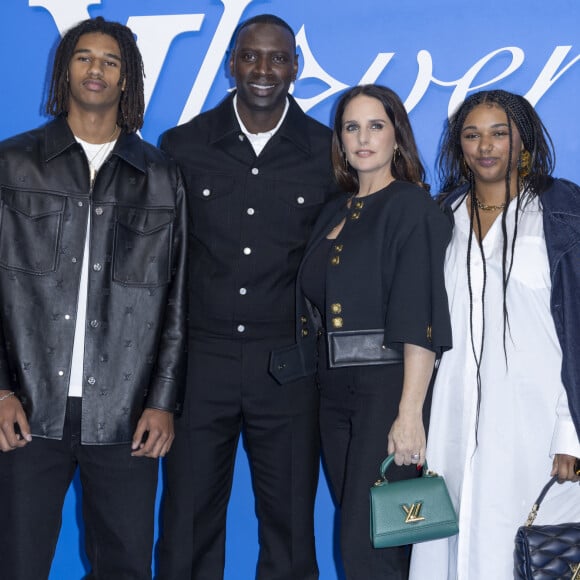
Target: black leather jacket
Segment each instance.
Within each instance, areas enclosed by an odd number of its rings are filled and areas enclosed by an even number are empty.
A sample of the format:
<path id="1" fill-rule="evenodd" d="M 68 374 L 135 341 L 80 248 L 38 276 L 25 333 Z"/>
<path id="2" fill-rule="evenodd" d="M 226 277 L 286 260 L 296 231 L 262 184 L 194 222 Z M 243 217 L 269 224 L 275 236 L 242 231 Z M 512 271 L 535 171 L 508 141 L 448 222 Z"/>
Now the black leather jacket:
<path id="1" fill-rule="evenodd" d="M 62 117 L 40 128 L 0 142 L 0 388 L 16 391 L 27 413 L 33 436 L 58 439 L 62 437 L 69 382 L 82 258 L 89 212 L 91 216 L 88 294 L 83 378 L 82 443 L 105 444 L 129 442 L 144 407 L 178 411 L 183 377 L 185 340 L 186 218 L 183 184 L 178 169 L 164 154 L 134 134 L 121 134 L 110 159 L 102 166 L 91 190 L 86 156 Z"/>

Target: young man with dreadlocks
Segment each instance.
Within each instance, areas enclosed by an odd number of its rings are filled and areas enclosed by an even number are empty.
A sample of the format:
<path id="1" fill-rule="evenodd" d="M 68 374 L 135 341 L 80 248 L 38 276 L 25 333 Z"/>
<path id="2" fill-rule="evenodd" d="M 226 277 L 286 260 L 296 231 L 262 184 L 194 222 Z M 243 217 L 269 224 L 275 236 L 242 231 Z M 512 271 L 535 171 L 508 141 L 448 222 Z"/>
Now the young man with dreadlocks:
<path id="1" fill-rule="evenodd" d="M 439 165 L 446 205 L 454 214 L 455 225 L 444 268 L 450 306 L 454 348 L 443 356 L 434 388 L 427 452 L 430 468 L 443 473 L 459 515 L 459 536 L 413 547 L 411 579 L 506 580 L 514 577 L 514 537 L 551 473 L 563 484 L 546 497 L 536 523 L 580 521 L 577 459 L 580 455 L 580 219 L 580 188 L 571 182 L 551 177 L 554 161 L 551 139 L 533 107 L 521 96 L 499 90 L 474 93 L 449 120 L 441 145 Z"/>
<path id="2" fill-rule="evenodd" d="M 56 51 L 47 112 L 56 118 L 45 126 L 14 137 L 0 144 L 0 469 L 0 576 L 7 579 L 30 580 L 47 579 L 59 532 L 63 500 L 77 467 L 82 485 L 86 551 L 91 568 L 88 579 L 150 578 L 158 457 L 166 455 L 174 438 L 173 415 L 179 405 L 185 334 L 185 223 L 184 193 L 179 171 L 161 152 L 135 135 L 143 123 L 143 63 L 132 32 L 125 26 L 99 18 L 81 22 L 65 34 Z"/>

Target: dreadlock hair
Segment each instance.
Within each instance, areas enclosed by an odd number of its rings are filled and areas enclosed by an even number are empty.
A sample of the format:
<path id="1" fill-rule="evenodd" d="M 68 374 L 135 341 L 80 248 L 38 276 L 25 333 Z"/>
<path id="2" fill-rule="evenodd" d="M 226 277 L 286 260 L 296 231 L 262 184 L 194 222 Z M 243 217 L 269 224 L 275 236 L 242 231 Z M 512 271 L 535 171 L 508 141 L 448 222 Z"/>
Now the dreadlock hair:
<path id="1" fill-rule="evenodd" d="M 239 36 L 242 31 L 248 27 L 255 24 L 262 24 L 278 26 L 289 32 L 293 40 L 293 50 L 296 51 L 295 33 L 289 24 L 281 18 L 272 14 L 260 14 L 246 20 L 239 24 L 234 33 L 231 44 L 231 49 L 234 50 Z"/>
<path id="2" fill-rule="evenodd" d="M 474 108 L 483 104 L 502 109 L 506 113 L 509 137 L 508 163 L 505 178 L 505 208 L 512 199 L 511 183 L 512 171 L 518 171 L 518 186 L 515 195 L 516 207 L 509 261 L 508 256 L 508 237 L 506 217 L 507 211 L 502 211 L 501 222 L 503 241 L 502 264 L 503 312 L 503 345 L 505 362 L 507 368 L 506 333 L 510 331 L 507 307 L 507 288 L 513 264 L 519 214 L 523 203 L 533 197 L 541 195 L 551 183 L 555 157 L 552 141 L 544 125 L 530 103 L 522 96 L 501 90 L 477 92 L 466 99 L 449 119 L 441 139 L 438 163 L 439 175 L 443 197 L 463 184 L 471 201 L 470 220 L 471 225 L 468 239 L 467 260 L 467 271 L 470 307 L 470 327 L 471 345 L 476 365 L 476 376 L 478 393 L 476 423 L 476 444 L 481 397 L 481 369 L 485 331 L 485 293 L 487 278 L 486 262 L 483 250 L 479 209 L 476 202 L 476 185 L 474 175 L 464 160 L 461 144 L 461 133 L 467 117 Z M 481 294 L 482 318 L 480 344 L 477 349 L 474 334 L 473 290 L 471 272 L 471 256 L 474 230 L 478 232 L 476 239 L 483 264 L 483 282 Z M 529 154 L 529 162 L 525 167 L 512 167 L 513 137 L 514 126 L 519 134 L 525 149 Z"/>
<path id="3" fill-rule="evenodd" d="M 66 32 L 58 45 L 55 56 L 49 94 L 46 106 L 46 112 L 53 116 L 68 115 L 70 92 L 68 78 L 68 68 L 78 41 L 82 35 L 93 33 L 105 34 L 115 39 L 118 43 L 121 54 L 121 70 L 119 86 L 124 85 L 124 89 L 121 96 L 117 118 L 117 124 L 125 131 L 130 133 L 139 130 L 143 124 L 144 108 L 144 72 L 142 58 L 133 33 L 129 28 L 117 22 L 107 21 L 101 17 L 84 20 Z"/>
<path id="4" fill-rule="evenodd" d="M 394 128 L 397 147 L 397 153 L 393 155 L 391 163 L 391 173 L 395 179 L 406 181 L 416 184 L 429 191 L 429 185 L 425 183 L 425 171 L 420 159 L 411 125 L 403 103 L 396 93 L 387 87 L 375 84 L 357 85 L 347 90 L 338 101 L 334 120 L 331 155 L 334 174 L 338 184 L 345 192 L 354 193 L 359 189 L 359 182 L 356 170 L 347 163 L 343 147 L 342 138 L 343 118 L 346 107 L 355 97 L 362 95 L 377 99 L 383 106 L 386 113 Z"/>

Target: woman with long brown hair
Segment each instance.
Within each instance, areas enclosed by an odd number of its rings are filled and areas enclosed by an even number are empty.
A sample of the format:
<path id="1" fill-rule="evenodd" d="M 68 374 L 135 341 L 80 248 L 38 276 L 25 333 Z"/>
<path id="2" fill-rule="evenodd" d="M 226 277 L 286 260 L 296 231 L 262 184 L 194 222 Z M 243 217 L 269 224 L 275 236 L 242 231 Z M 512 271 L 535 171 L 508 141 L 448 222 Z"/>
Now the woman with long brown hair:
<path id="1" fill-rule="evenodd" d="M 337 180 L 346 195 L 323 209 L 315 227 L 298 275 L 298 342 L 307 343 L 316 330 L 316 320 L 320 320 L 321 337 L 318 370 L 321 397 L 320 420 L 324 462 L 340 517 L 341 557 L 348 580 L 368 580 L 372 578 L 407 579 L 409 552 L 408 546 L 374 550 L 369 538 L 369 488 L 377 478 L 380 462 L 392 452 L 399 467 L 388 471 L 391 480 L 417 476 L 416 465 L 424 462 L 426 446 L 423 409 L 436 357 L 452 344 L 443 275 L 443 260 L 452 225 L 430 197 L 407 113 L 397 94 L 385 87 L 365 84 L 346 91 L 337 104 L 333 136 L 333 164 Z M 302 307 L 305 296 L 310 308 Z"/>

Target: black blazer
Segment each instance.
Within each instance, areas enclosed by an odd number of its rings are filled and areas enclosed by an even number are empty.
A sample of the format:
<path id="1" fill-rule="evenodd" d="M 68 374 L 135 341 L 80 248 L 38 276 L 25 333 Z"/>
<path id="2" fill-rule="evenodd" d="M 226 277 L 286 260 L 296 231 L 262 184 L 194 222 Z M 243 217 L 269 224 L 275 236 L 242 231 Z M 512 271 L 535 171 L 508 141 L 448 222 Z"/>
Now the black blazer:
<path id="1" fill-rule="evenodd" d="M 395 181 L 385 188 L 365 198 L 353 199 L 349 208 L 344 199 L 326 205 L 315 225 L 298 273 L 296 343 L 295 348 L 272 354 L 271 371 L 280 381 L 292 380 L 301 373 L 313 372 L 316 356 L 308 354 L 315 349 L 315 338 L 320 320 L 303 294 L 302 287 L 303 266 L 318 243 L 345 217 L 346 222 L 339 236 L 332 246 L 327 267 L 325 311 L 322 316 L 328 330 L 359 330 L 384 328 L 384 346 L 401 350 L 404 343 L 416 344 L 440 354 L 451 347 L 451 331 L 443 268 L 446 248 L 451 236 L 452 224 L 424 189 L 407 182 Z"/>

